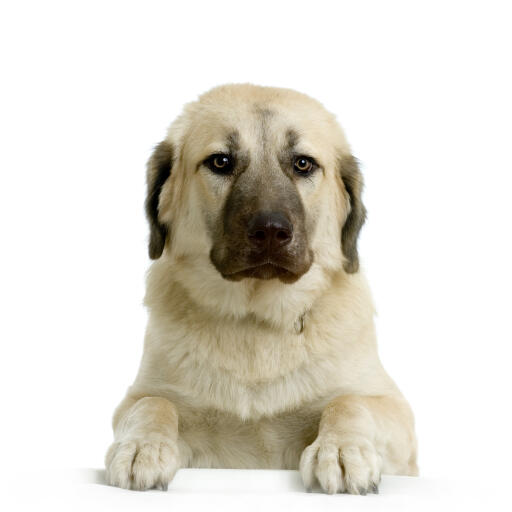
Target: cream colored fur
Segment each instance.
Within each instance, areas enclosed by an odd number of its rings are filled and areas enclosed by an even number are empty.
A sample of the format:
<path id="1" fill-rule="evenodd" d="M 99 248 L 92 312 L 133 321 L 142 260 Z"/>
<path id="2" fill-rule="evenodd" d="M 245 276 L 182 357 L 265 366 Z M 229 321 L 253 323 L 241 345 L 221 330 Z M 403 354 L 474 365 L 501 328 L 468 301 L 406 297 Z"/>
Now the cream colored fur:
<path id="1" fill-rule="evenodd" d="M 148 274 L 146 300 L 149 316 L 142 361 L 138 375 L 114 415 L 115 440 L 106 457 L 108 480 L 113 485 L 136 489 L 165 487 L 179 467 L 258 468 L 300 469 L 307 488 L 318 482 L 326 492 L 365 493 L 376 489 L 381 473 L 417 475 L 414 423 L 410 408 L 379 362 L 374 329 L 374 306 L 363 272 L 348 274 L 343 269 L 340 234 L 351 205 L 336 167 L 340 155 L 349 154 L 349 147 L 335 119 L 318 102 L 294 91 L 243 85 L 218 87 L 185 108 L 183 115 L 172 124 L 166 139 L 178 149 L 171 176 L 162 188 L 159 205 L 159 220 L 171 224 L 171 234 L 161 257 L 152 264 Z M 196 168 L 211 153 L 225 150 L 223 138 L 227 130 L 236 126 L 247 149 L 256 154 L 260 146 L 255 109 L 268 108 L 277 113 L 268 127 L 270 138 L 278 148 L 289 125 L 300 131 L 304 154 L 313 154 L 325 171 L 297 186 L 306 211 L 315 216 L 316 226 L 309 241 L 315 257 L 310 270 L 293 284 L 249 279 L 236 282 L 224 280 L 208 259 L 212 241 L 204 218 L 219 216 L 227 189 L 219 178 Z M 305 328 L 300 332 L 301 316 Z"/>

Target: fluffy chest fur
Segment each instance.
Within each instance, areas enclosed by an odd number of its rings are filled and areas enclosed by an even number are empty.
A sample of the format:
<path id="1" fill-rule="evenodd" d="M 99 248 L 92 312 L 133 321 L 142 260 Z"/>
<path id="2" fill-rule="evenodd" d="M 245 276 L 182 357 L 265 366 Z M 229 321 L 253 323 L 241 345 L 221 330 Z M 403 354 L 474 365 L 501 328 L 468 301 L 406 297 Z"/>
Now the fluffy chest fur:
<path id="1" fill-rule="evenodd" d="M 341 275 L 331 277 L 330 284 L 313 304 L 292 304 L 293 308 L 281 314 L 284 321 L 278 324 L 255 308 L 245 314 L 226 316 L 210 304 L 211 296 L 200 302 L 179 282 L 170 276 L 183 275 L 177 272 L 165 272 L 165 266 L 160 264 L 149 278 L 150 293 L 146 299 L 150 312 L 143 359 L 133 392 L 155 393 L 185 406 L 200 409 L 213 409 L 236 415 L 243 419 L 254 419 L 296 409 L 314 401 L 326 400 L 342 393 L 371 392 L 377 387 L 382 388 L 382 371 L 377 357 L 373 333 L 373 313 L 364 279 Z M 298 333 L 296 320 L 304 314 L 304 330 Z M 253 306 L 258 300 L 257 293 L 253 293 Z M 227 298 L 218 297 L 219 303 Z"/>

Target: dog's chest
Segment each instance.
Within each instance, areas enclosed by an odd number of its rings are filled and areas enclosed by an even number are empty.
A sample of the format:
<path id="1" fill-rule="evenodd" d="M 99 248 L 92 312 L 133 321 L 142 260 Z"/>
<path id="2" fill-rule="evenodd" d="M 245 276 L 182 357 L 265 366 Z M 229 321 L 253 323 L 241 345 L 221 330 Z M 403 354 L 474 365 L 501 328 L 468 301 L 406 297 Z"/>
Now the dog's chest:
<path id="1" fill-rule="evenodd" d="M 289 332 L 265 327 L 259 329 L 249 322 L 229 325 L 170 325 L 163 342 L 162 322 L 158 321 L 159 331 L 149 334 L 149 341 L 153 335 L 157 343 L 147 343 L 139 380 L 150 378 L 160 386 L 160 391 L 172 400 L 185 403 L 195 408 L 212 408 L 234 414 L 242 418 L 253 419 L 279 413 L 328 396 L 338 386 L 331 376 L 340 374 L 338 358 L 329 351 L 321 351 L 308 336 L 308 332 L 297 333 L 292 325 Z"/>
<path id="2" fill-rule="evenodd" d="M 193 410 L 187 407 L 178 407 L 180 416 L 180 450 L 183 465 L 191 467 L 242 468 L 266 468 L 297 469 L 301 453 L 316 437 L 321 413 L 321 405 L 313 408 L 307 408 L 257 420 L 242 420 L 233 415 L 210 409 Z"/>

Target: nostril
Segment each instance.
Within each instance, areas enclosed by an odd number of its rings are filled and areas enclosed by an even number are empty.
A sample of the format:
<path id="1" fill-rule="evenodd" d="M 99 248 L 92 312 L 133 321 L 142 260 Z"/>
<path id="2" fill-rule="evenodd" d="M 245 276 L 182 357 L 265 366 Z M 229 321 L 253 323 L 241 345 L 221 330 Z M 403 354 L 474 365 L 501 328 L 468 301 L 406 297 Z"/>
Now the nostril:
<path id="1" fill-rule="evenodd" d="M 288 231 L 280 230 L 278 232 L 277 230 L 276 236 L 275 234 L 277 240 L 282 241 L 286 241 L 290 239 L 290 234 Z"/>
<path id="2" fill-rule="evenodd" d="M 251 237 L 252 238 L 258 240 L 263 241 L 266 239 L 266 235 L 265 231 L 261 230 L 257 230 L 250 235 Z"/>

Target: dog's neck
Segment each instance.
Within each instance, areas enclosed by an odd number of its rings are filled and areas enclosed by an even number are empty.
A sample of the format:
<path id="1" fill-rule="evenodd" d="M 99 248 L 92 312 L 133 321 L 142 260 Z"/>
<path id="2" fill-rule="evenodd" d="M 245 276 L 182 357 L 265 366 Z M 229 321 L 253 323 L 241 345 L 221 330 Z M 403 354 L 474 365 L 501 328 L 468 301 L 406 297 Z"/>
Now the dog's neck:
<path id="1" fill-rule="evenodd" d="M 165 301 L 165 295 L 178 292 L 175 288 L 177 283 L 183 290 L 191 303 L 214 317 L 236 319 L 245 321 L 250 318 L 279 329 L 300 334 L 304 331 L 308 313 L 316 301 L 329 286 L 333 277 L 314 264 L 309 271 L 296 282 L 292 284 L 285 284 L 276 279 L 265 281 L 253 279 L 245 279 L 239 282 L 226 281 L 209 262 L 190 258 L 175 259 L 168 257 L 162 257 L 153 264 L 148 274 L 148 291 L 145 302 L 150 308 Z"/>

